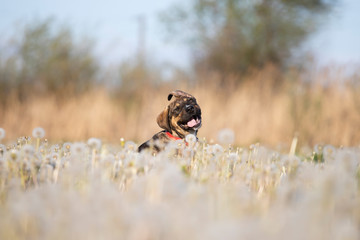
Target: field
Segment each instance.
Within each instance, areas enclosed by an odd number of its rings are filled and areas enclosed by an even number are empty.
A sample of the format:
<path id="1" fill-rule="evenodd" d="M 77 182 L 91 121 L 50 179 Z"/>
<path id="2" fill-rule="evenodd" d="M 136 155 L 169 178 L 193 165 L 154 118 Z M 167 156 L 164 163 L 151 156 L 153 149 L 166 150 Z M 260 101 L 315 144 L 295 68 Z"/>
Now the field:
<path id="1" fill-rule="evenodd" d="M 169 145 L 166 151 L 156 156 L 145 153 L 137 154 L 135 142 L 122 140 L 117 144 L 107 144 L 96 138 L 91 138 L 84 142 L 48 142 L 44 137 L 45 133 L 42 128 L 35 128 L 31 137 L 21 137 L 6 146 L 0 144 L 0 239 L 211 239 L 359 239 L 360 235 L 360 170 L 359 165 L 360 151 L 358 147 L 345 147 L 337 148 L 330 145 L 319 145 L 298 154 L 295 137 L 288 152 L 279 152 L 256 143 L 246 147 L 236 147 L 230 144 L 234 139 L 234 133 L 229 130 L 223 130 L 218 144 L 209 144 L 205 138 L 196 143 L 189 136 L 187 145 L 181 140 Z M 0 139 L 6 132 L 1 128 Z"/>
<path id="2" fill-rule="evenodd" d="M 224 128 L 231 128 L 235 133 L 235 145 L 246 146 L 257 142 L 280 150 L 284 147 L 288 149 L 294 136 L 298 136 L 300 146 L 313 146 L 317 144 L 331 144 L 335 146 L 358 146 L 360 142 L 360 79 L 357 75 L 346 77 L 345 69 L 317 72 L 301 75 L 297 72 L 285 74 L 274 68 L 270 68 L 244 76 L 236 76 L 227 80 L 227 84 L 222 85 L 218 76 L 212 74 L 200 76 L 197 83 L 187 83 L 181 80 L 162 84 L 158 86 L 146 86 L 140 85 L 132 91 L 128 90 L 110 93 L 107 89 L 100 87 L 80 95 L 66 95 L 59 97 L 52 93 L 37 93 L 21 98 L 15 92 L 4 98 L 0 107 L 0 127 L 6 129 L 8 140 L 28 135 L 35 126 L 42 126 L 47 132 L 47 138 L 56 141 L 82 141 L 91 137 L 98 137 L 107 142 L 118 143 L 121 137 L 139 143 L 148 139 L 159 130 L 155 118 L 168 105 L 167 94 L 176 89 L 181 89 L 195 96 L 202 110 L 203 124 L 199 132 L 199 138 L 206 137 L 209 142 L 217 142 L 217 132 Z M 236 82 L 239 77 L 243 80 L 242 84 L 231 84 L 232 81 Z M 312 82 L 305 82 L 308 77 Z"/>
<path id="3" fill-rule="evenodd" d="M 311 76 L 312 82 L 308 83 L 295 74 L 284 76 L 272 68 L 252 74 L 242 84 L 221 86 L 216 76 L 204 76 L 199 83 L 169 83 L 157 88 L 142 87 L 133 92 L 114 94 L 103 88 L 86 92 L 78 96 L 67 96 L 60 98 L 50 94 L 30 94 L 23 99 L 15 92 L 3 98 L 0 113 L 0 239 L 186 239 L 355 239 L 360 239 L 360 141 L 359 80 L 356 76 L 346 79 L 327 72 Z M 168 146 L 166 151 L 156 156 L 136 152 L 137 145 L 148 139 L 159 129 L 154 120 L 167 104 L 167 94 L 174 89 L 182 89 L 193 94 L 202 108 L 203 124 L 195 144 L 189 136 L 187 145 L 180 141 Z M 275 84 L 279 75 L 287 80 L 280 84 Z"/>

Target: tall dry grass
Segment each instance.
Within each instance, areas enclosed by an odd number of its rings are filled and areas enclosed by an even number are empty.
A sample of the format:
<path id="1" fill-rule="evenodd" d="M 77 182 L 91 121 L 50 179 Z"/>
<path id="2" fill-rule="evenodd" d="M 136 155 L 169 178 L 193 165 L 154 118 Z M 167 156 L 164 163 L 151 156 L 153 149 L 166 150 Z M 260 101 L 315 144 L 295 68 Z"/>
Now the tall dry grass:
<path id="1" fill-rule="evenodd" d="M 242 85 L 225 86 L 219 85 L 217 77 L 213 75 L 203 77 L 201 83 L 194 86 L 183 84 L 165 85 L 159 89 L 141 88 L 135 93 L 137 97 L 132 102 L 125 100 L 114 100 L 106 90 L 94 90 L 86 94 L 76 97 L 70 97 L 60 101 L 52 96 L 31 96 L 23 103 L 16 97 L 8 97 L 0 110 L 0 126 L 7 131 L 7 139 L 13 139 L 18 136 L 29 135 L 34 127 L 41 126 L 47 131 L 47 137 L 56 140 L 78 140 L 95 136 L 111 142 L 117 141 L 122 137 L 133 140 L 139 143 L 149 138 L 160 129 L 156 123 L 156 117 L 168 104 L 167 97 L 168 93 L 176 88 L 192 93 L 197 99 L 202 108 L 203 118 L 203 125 L 199 132 L 199 137 L 216 140 L 218 131 L 224 128 L 231 128 L 236 134 L 236 144 L 247 144 L 259 141 L 273 146 L 281 144 L 289 144 L 294 135 L 298 135 L 301 144 L 327 143 L 337 145 L 358 145 L 360 141 L 360 88 L 355 83 L 360 81 L 355 77 L 348 79 L 324 72 L 307 76 L 313 82 L 309 84 L 303 82 L 298 74 L 281 75 L 276 69 L 269 69 L 248 75 Z M 279 77 L 287 79 L 284 84 L 275 84 Z"/>

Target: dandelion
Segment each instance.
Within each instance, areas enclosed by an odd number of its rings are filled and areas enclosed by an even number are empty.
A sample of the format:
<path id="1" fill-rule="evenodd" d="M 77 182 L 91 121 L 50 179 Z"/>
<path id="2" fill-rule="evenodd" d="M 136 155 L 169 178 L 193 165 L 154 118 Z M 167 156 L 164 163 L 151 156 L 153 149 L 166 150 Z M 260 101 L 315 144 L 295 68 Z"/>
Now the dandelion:
<path id="1" fill-rule="evenodd" d="M 20 157 L 19 151 L 18 151 L 15 149 L 14 149 L 9 152 L 9 156 L 11 160 L 16 162 L 17 161 L 21 158 Z"/>
<path id="2" fill-rule="evenodd" d="M 0 156 L 4 156 L 6 153 L 6 146 L 2 144 L 0 144 Z"/>
<path id="3" fill-rule="evenodd" d="M 185 139 L 186 143 L 188 143 L 190 147 L 194 147 L 197 141 L 197 140 L 196 136 L 192 134 L 187 134 L 189 135 L 186 135 Z"/>
<path id="4" fill-rule="evenodd" d="M 40 143 L 40 139 L 44 137 L 45 135 L 45 131 L 44 129 L 40 127 L 37 127 L 33 129 L 32 133 L 33 137 L 37 139 L 36 150 L 37 151 L 38 151 Z"/>
<path id="5" fill-rule="evenodd" d="M 88 139 L 87 143 L 91 149 L 93 149 L 97 151 L 100 151 L 102 144 L 101 140 L 97 138 L 92 138 Z"/>
<path id="6" fill-rule="evenodd" d="M 85 144 L 80 142 L 77 142 L 72 144 L 70 150 L 72 155 L 81 155 L 85 153 L 86 152 L 86 148 Z"/>
<path id="7" fill-rule="evenodd" d="M 324 160 L 326 161 L 333 160 L 335 156 L 336 152 L 336 151 L 335 147 L 334 147 L 330 145 L 326 145 L 323 149 Z"/>
<path id="8" fill-rule="evenodd" d="M 124 147 L 125 143 L 125 139 L 124 138 L 120 138 L 120 143 L 121 147 Z"/>
<path id="9" fill-rule="evenodd" d="M 114 164 L 115 160 L 115 156 L 112 154 L 107 154 L 102 160 L 102 162 L 103 166 L 108 167 L 108 166 L 112 166 Z"/>
<path id="10" fill-rule="evenodd" d="M 232 163 L 236 163 L 239 159 L 239 158 L 238 154 L 231 152 L 233 153 L 230 153 L 228 157 L 228 161 Z"/>
<path id="11" fill-rule="evenodd" d="M 50 148 L 50 151 L 53 152 L 57 153 L 58 151 L 59 153 L 60 147 L 58 144 L 54 144 L 56 145 L 52 145 Z"/>
<path id="12" fill-rule="evenodd" d="M 4 129 L 2 128 L 0 128 L 0 141 L 5 138 L 6 133 Z"/>
<path id="13" fill-rule="evenodd" d="M 212 145 L 208 145 L 207 148 L 207 153 L 213 155 L 217 156 L 218 155 L 222 154 L 224 152 L 224 148 L 220 145 L 219 144 L 216 144 Z"/>
<path id="14" fill-rule="evenodd" d="M 125 149 L 129 151 L 136 151 L 137 147 L 137 146 L 134 142 L 130 141 L 127 141 L 125 144 Z"/>
<path id="15" fill-rule="evenodd" d="M 40 127 L 37 127 L 33 129 L 32 134 L 34 138 L 40 139 L 44 137 L 45 135 L 45 131 L 44 129 Z"/>
<path id="16" fill-rule="evenodd" d="M 221 130 L 220 130 L 218 134 L 218 139 L 220 143 L 226 145 L 233 144 L 235 139 L 235 132 L 228 128 L 226 128 Z"/>
<path id="17" fill-rule="evenodd" d="M 69 142 L 65 142 L 62 147 L 63 152 L 67 153 L 71 151 L 71 145 L 73 145 Z"/>
<path id="18" fill-rule="evenodd" d="M 27 156 L 31 156 L 34 155 L 35 151 L 34 147 L 32 145 L 28 144 L 27 144 L 23 146 L 21 150 L 23 154 Z"/>

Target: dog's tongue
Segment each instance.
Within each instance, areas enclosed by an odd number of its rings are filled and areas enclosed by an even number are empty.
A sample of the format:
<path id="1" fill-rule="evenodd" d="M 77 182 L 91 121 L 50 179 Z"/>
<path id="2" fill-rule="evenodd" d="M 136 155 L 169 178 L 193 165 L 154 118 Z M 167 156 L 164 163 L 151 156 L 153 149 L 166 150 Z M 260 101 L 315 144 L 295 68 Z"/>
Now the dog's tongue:
<path id="1" fill-rule="evenodd" d="M 200 120 L 196 119 L 197 120 L 193 119 L 191 120 L 187 123 L 188 127 L 193 127 L 199 123 L 199 121 Z"/>

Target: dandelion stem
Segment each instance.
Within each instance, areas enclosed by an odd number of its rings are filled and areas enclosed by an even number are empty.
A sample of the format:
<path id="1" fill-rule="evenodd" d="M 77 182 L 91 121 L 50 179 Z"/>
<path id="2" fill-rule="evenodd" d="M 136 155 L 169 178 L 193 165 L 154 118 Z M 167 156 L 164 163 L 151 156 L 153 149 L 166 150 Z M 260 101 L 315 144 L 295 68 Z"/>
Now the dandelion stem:
<path id="1" fill-rule="evenodd" d="M 36 148 L 36 152 L 38 152 L 39 147 L 40 143 L 40 138 L 37 138 Z"/>

